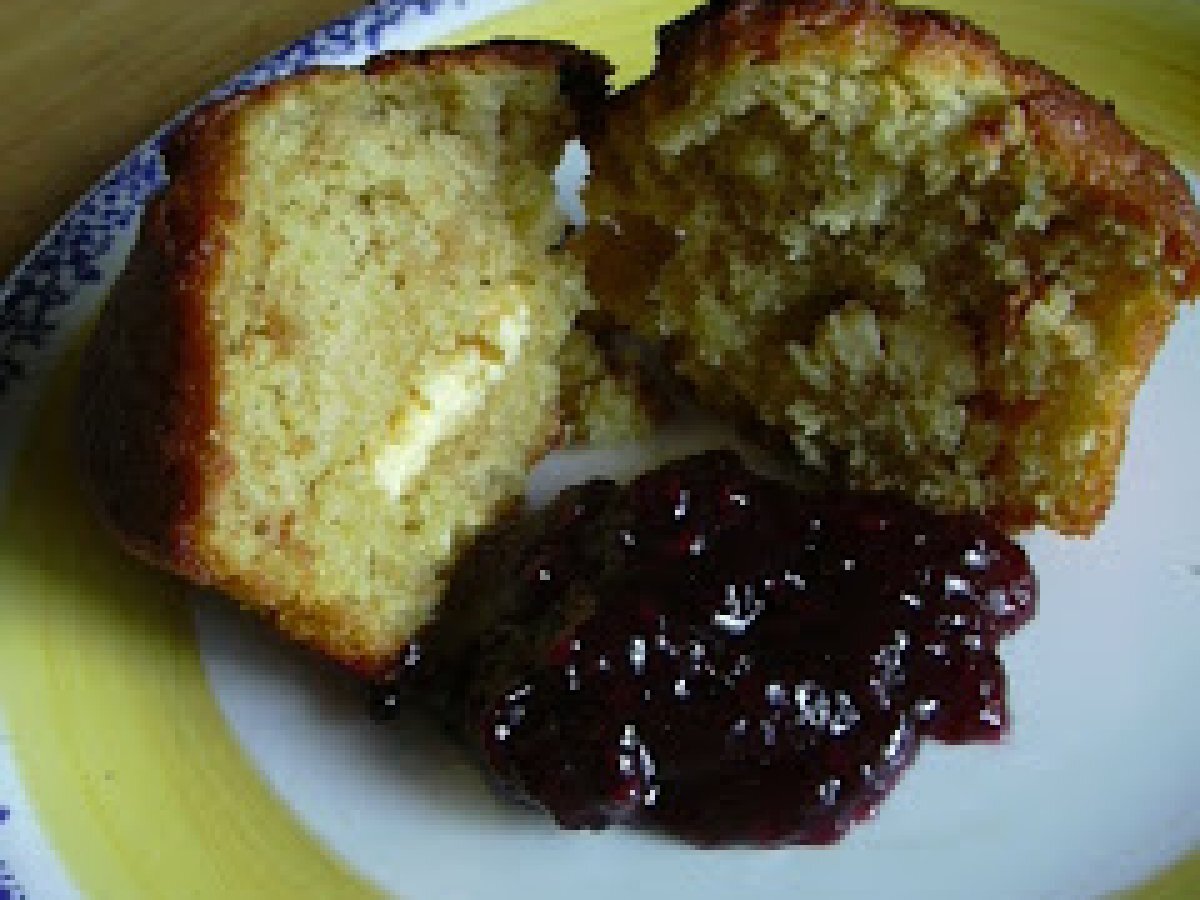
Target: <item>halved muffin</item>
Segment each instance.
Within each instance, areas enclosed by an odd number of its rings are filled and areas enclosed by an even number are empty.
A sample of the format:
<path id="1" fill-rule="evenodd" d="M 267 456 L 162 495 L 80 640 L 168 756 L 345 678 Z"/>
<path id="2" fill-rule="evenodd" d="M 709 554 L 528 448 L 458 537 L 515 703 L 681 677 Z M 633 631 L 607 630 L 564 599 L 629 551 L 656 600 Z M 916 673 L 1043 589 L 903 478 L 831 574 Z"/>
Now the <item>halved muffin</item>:
<path id="1" fill-rule="evenodd" d="M 566 223 L 556 207 L 552 174 L 565 142 L 579 131 L 579 114 L 604 95 L 607 64 L 563 44 L 502 42 L 461 49 L 392 54 L 358 69 L 316 70 L 204 108 L 182 126 L 167 151 L 171 185 L 151 203 L 130 266 L 103 313 L 87 354 L 79 399 L 83 469 L 103 515 L 132 551 L 199 584 L 215 586 L 273 620 L 283 632 L 364 673 L 382 668 L 429 615 L 440 595 L 444 573 L 464 544 L 521 493 L 528 468 L 558 432 L 559 356 L 574 317 L 588 303 L 580 265 L 560 249 Z"/>
<path id="2" fill-rule="evenodd" d="M 609 105 L 589 143 L 593 156 L 589 281 L 599 305 L 648 338 L 665 342 L 679 371 L 714 406 L 751 409 L 771 428 L 786 432 L 800 455 L 852 487 L 902 490 L 936 509 L 985 511 L 1010 531 L 1041 524 L 1075 535 L 1092 532 L 1111 503 L 1132 400 L 1179 307 L 1200 285 L 1200 219 L 1185 182 L 1160 153 L 1137 140 L 1108 109 L 1041 66 L 1005 55 L 994 39 L 958 18 L 869 0 L 744 0 L 711 3 L 662 31 L 657 69 Z"/>

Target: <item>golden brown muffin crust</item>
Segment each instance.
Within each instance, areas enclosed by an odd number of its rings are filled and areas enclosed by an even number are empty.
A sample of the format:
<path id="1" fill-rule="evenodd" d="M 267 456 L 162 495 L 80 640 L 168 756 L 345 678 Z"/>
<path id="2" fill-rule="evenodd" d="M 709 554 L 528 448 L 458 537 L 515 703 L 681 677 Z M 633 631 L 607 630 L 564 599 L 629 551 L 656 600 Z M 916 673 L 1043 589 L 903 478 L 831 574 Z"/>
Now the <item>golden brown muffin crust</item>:
<path id="1" fill-rule="evenodd" d="M 605 57 L 564 42 L 533 40 L 501 39 L 459 47 L 439 47 L 389 52 L 370 58 L 360 67 L 337 69 L 349 73 L 359 73 L 368 79 L 406 70 L 426 70 L 433 73 L 467 70 L 485 72 L 508 68 L 531 70 L 557 69 L 562 92 L 571 102 L 575 115 L 581 120 L 591 120 L 608 92 L 608 81 L 614 69 Z M 244 105 L 271 104 L 287 86 L 326 77 L 329 67 L 315 67 L 278 81 L 269 82 L 201 107 L 185 119 L 167 141 L 165 153 L 172 182 L 199 163 L 197 155 L 217 146 L 222 123 Z"/>
<path id="2" fill-rule="evenodd" d="M 565 42 L 535 40 L 501 39 L 465 47 L 440 47 L 388 53 L 374 58 L 364 68 L 368 76 L 408 67 L 424 68 L 442 72 L 466 68 L 483 71 L 499 66 L 515 66 L 522 69 L 554 69 L 558 70 L 562 92 L 572 100 L 577 114 L 587 113 L 604 99 L 613 67 L 604 57 Z"/>
<path id="3" fill-rule="evenodd" d="M 203 111 L 188 120 L 167 148 L 167 166 L 177 176 L 172 189 L 153 198 L 145 211 L 140 238 L 100 320 L 84 359 L 79 398 L 79 436 L 84 477 L 120 538 L 136 554 L 201 584 L 211 583 L 211 572 L 196 552 L 192 529 L 206 487 L 220 477 L 221 462 L 209 437 L 215 414 L 211 367 L 213 350 L 206 318 L 206 296 L 222 247 L 222 222 L 233 213 L 228 174 L 232 165 L 226 128 L 230 103 Z"/>

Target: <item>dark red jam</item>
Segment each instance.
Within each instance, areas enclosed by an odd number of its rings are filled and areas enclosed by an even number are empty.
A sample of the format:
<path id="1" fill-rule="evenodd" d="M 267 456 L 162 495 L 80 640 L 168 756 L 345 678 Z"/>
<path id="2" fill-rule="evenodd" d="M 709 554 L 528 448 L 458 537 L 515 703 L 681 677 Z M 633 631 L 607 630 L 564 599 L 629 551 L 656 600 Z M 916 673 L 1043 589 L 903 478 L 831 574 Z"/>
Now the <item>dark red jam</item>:
<path id="1" fill-rule="evenodd" d="M 749 472 L 731 454 L 707 454 L 648 472 L 627 488 L 599 481 L 567 492 L 537 521 L 492 544 L 452 591 L 446 615 L 410 653 L 385 695 L 404 687 L 441 693 L 441 707 L 479 742 L 490 769 L 510 790 L 548 810 L 564 828 L 599 828 L 622 822 L 664 830 L 699 845 L 830 843 L 873 811 L 914 758 L 922 736 L 953 742 L 995 740 L 1008 728 L 1004 671 L 995 646 L 1033 616 L 1034 578 L 1023 551 L 979 516 L 938 516 L 889 495 L 803 492 Z M 514 585 L 487 614 L 478 611 L 506 582 Z"/>

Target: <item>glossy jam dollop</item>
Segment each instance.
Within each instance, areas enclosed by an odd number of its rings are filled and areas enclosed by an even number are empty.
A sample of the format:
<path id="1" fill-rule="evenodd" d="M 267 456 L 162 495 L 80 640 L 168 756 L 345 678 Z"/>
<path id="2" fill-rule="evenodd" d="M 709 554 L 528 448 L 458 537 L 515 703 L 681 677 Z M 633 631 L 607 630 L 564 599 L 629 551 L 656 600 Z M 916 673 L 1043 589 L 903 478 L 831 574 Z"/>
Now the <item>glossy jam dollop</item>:
<path id="1" fill-rule="evenodd" d="M 896 497 L 849 493 L 806 493 L 752 474 L 731 454 L 707 454 L 644 475 L 627 488 L 600 482 L 567 492 L 522 539 L 492 547 L 487 564 L 460 585 L 459 608 L 487 601 L 485 585 L 507 579 L 517 587 L 493 618 L 483 617 L 444 648 L 431 631 L 426 665 L 416 645 L 399 680 L 429 686 L 440 677 L 453 684 L 451 704 L 500 781 L 569 828 L 601 828 L 620 822 L 664 830 L 698 845 L 828 843 L 871 814 L 915 756 L 923 736 L 953 742 L 995 740 L 1008 728 L 1004 671 L 995 647 L 1033 614 L 1035 582 L 1023 551 L 980 517 L 935 515 Z"/>

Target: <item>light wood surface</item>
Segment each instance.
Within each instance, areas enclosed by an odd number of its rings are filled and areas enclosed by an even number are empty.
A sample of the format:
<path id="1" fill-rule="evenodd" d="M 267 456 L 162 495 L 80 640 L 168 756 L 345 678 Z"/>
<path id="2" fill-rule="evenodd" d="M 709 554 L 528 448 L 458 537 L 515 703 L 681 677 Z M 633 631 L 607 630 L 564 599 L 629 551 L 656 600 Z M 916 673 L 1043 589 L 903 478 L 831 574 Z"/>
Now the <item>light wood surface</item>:
<path id="1" fill-rule="evenodd" d="M 92 184 L 167 118 L 250 63 L 317 26 L 362 5 L 365 0 L 0 0 L 0 157 L 0 280 L 4 277 L 58 217 Z"/>

